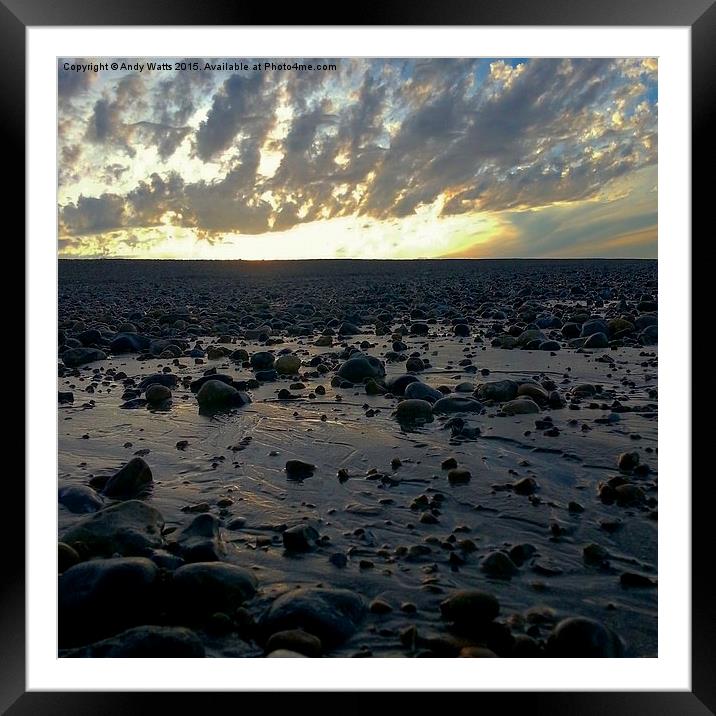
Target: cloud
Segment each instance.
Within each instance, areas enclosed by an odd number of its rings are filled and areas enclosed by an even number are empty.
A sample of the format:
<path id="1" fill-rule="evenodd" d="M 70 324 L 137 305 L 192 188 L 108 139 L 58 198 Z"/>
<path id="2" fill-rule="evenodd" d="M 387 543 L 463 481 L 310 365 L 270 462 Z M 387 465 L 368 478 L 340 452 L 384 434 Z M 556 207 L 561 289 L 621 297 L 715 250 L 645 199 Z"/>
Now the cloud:
<path id="1" fill-rule="evenodd" d="M 597 59 L 472 60 L 335 60 L 337 72 L 180 72 L 156 75 L 135 73 L 102 77 L 94 85 L 60 73 L 63 94 L 78 98 L 71 108 L 60 109 L 61 135 L 60 180 L 71 199 L 60 206 L 61 229 L 68 236 L 85 236 L 97 231 L 125 231 L 170 225 L 195 231 L 196 235 L 216 242 L 225 235 L 282 232 L 302 224 L 354 216 L 395 223 L 429 210 L 444 218 L 514 211 L 519 226 L 523 213 L 541 207 L 582 206 L 597 199 L 604 187 L 657 164 L 657 63 L 654 58 Z M 539 224 L 532 222 L 533 250 L 540 251 Z M 655 214 L 656 195 L 652 195 L 648 210 Z"/>
<path id="2" fill-rule="evenodd" d="M 94 234 L 127 226 L 125 218 L 125 198 L 118 195 L 105 193 L 99 197 L 81 197 L 76 204 L 71 204 L 64 207 L 60 214 L 60 233 L 64 236 L 70 235 L 79 236 L 86 234 Z"/>
<path id="3" fill-rule="evenodd" d="M 87 65 L 93 62 L 90 60 L 78 58 L 72 60 L 58 59 L 58 95 L 60 103 L 65 103 L 69 101 L 73 98 L 90 90 L 97 78 L 97 74 L 92 72 L 81 72 L 65 69 L 65 64 L 74 65 Z"/>
<path id="4" fill-rule="evenodd" d="M 230 147 L 234 139 L 239 132 L 259 141 L 264 138 L 273 120 L 272 110 L 275 100 L 275 87 L 270 87 L 266 79 L 267 75 L 256 72 L 248 75 L 235 74 L 230 77 L 213 97 L 212 105 L 205 120 L 201 122 L 196 133 L 195 146 L 197 155 L 205 161 L 213 160 L 217 155 Z"/>

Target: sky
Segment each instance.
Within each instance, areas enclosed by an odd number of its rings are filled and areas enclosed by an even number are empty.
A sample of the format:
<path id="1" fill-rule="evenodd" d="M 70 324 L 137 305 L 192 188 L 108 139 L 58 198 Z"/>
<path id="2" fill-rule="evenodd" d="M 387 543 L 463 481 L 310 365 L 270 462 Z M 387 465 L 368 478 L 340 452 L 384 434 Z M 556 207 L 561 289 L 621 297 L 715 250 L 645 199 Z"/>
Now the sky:
<path id="1" fill-rule="evenodd" d="M 657 60 L 653 58 L 491 59 L 273 59 L 219 58 L 62 58 L 58 60 L 58 251 L 61 258 L 293 259 L 335 258 L 657 257 Z M 312 65 L 314 69 L 282 67 L 281 63 Z"/>

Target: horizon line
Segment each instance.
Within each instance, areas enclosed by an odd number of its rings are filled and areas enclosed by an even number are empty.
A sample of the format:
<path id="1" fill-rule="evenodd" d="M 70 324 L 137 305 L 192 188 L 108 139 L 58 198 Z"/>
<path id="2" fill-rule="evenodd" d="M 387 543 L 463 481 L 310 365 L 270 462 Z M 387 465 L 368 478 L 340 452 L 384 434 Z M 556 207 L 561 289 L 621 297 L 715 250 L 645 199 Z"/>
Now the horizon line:
<path id="1" fill-rule="evenodd" d="M 588 261 L 658 261 L 658 257 L 647 257 L 611 256 L 607 257 L 603 256 L 545 257 L 443 257 L 383 258 L 340 257 L 320 258 L 283 258 L 261 259 L 227 258 L 198 258 L 164 257 L 83 257 L 76 256 L 64 257 L 58 256 L 58 262 L 65 261 L 177 261 L 186 262 L 238 262 L 255 263 L 290 262 L 333 261 L 362 261 L 366 262 L 375 261 L 393 262 L 410 261 L 549 261 L 575 261 L 579 260 Z"/>

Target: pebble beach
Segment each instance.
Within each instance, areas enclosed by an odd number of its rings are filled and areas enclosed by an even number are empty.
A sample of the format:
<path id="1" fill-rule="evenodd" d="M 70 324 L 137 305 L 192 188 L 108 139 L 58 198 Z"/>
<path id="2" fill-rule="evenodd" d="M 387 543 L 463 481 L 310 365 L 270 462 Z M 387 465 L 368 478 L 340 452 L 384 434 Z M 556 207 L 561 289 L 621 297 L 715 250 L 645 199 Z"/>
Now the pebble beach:
<path id="1" fill-rule="evenodd" d="M 657 657 L 658 403 L 658 293 L 656 260 L 581 260 L 245 261 L 59 260 L 58 411 L 58 656 L 63 657 L 374 657 L 548 658 L 553 657 Z"/>

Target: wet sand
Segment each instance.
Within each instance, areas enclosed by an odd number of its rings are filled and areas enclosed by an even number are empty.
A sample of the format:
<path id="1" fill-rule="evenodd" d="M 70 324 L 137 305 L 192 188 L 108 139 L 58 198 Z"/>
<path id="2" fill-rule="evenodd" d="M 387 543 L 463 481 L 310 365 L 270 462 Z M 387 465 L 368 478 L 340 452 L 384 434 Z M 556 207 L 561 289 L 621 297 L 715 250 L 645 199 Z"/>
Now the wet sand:
<path id="1" fill-rule="evenodd" d="M 655 261 L 183 262 L 61 261 L 59 277 L 59 429 L 60 656 L 528 656 L 657 656 L 657 266 Z M 406 388 L 411 379 L 431 387 Z"/>

